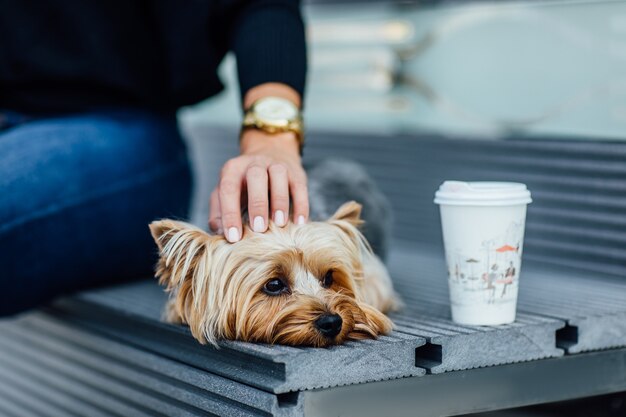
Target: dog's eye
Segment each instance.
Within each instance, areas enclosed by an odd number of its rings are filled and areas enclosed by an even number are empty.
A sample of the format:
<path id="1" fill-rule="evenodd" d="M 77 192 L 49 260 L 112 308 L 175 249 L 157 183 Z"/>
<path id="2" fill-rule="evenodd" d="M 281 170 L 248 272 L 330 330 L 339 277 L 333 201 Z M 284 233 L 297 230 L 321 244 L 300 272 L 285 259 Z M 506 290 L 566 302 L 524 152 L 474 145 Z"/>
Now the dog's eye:
<path id="1" fill-rule="evenodd" d="M 322 282 L 323 287 L 328 288 L 333 284 L 333 272 L 334 271 L 330 270 L 325 275 Z"/>
<path id="2" fill-rule="evenodd" d="M 275 278 L 276 279 L 271 279 L 266 282 L 263 289 L 266 294 L 271 295 L 279 295 L 286 291 L 287 287 L 281 279 Z"/>

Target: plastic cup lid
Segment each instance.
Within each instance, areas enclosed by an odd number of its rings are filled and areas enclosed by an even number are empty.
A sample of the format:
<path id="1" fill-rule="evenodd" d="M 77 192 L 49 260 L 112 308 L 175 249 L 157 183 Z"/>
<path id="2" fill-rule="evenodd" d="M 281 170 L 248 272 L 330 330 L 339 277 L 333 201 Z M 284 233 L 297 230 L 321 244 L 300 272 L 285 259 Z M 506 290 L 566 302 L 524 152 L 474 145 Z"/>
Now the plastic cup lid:
<path id="1" fill-rule="evenodd" d="M 528 204 L 532 202 L 531 195 L 525 184 L 510 182 L 474 182 L 452 181 L 445 181 L 439 188 L 435 195 L 435 204 L 453 205 L 492 206 L 502 206 Z"/>

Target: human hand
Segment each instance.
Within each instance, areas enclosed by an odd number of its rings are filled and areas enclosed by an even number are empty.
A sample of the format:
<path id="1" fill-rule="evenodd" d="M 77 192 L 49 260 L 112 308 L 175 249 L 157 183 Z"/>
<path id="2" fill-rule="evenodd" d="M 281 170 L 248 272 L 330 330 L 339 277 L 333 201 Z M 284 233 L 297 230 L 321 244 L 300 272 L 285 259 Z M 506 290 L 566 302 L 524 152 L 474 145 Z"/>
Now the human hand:
<path id="1" fill-rule="evenodd" d="M 259 130 L 244 130 L 241 140 L 241 154 L 224 163 L 218 184 L 211 194 L 209 226 L 215 233 L 223 233 L 228 241 L 232 243 L 239 241 L 242 235 L 242 227 L 241 208 L 247 203 L 250 225 L 255 232 L 265 232 L 268 226 L 270 213 L 275 224 L 282 227 L 289 221 L 290 197 L 293 204 L 293 221 L 300 225 L 307 221 L 309 213 L 307 182 L 306 174 L 302 166 L 298 142 L 294 133 L 288 132 L 277 134 L 269 134 Z"/>

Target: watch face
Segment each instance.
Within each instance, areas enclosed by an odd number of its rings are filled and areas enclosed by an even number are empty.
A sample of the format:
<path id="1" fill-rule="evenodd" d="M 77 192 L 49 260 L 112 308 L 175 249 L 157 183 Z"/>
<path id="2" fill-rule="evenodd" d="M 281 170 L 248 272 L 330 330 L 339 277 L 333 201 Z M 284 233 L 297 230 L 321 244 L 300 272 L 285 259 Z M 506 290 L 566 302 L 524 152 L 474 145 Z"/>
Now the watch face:
<path id="1" fill-rule="evenodd" d="M 255 110 L 257 117 L 270 123 L 282 122 L 294 120 L 297 116 L 298 110 L 294 104 L 288 100 L 274 97 L 267 97 L 269 98 L 262 99 L 257 102 L 255 106 Z"/>

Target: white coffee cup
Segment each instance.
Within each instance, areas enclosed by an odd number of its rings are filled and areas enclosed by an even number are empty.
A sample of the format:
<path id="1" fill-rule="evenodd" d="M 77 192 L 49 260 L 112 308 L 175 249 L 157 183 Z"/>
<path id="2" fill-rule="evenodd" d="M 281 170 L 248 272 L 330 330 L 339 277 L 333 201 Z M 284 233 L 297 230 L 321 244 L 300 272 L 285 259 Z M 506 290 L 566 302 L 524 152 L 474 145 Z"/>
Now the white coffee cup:
<path id="1" fill-rule="evenodd" d="M 440 206 L 441 219 L 448 273 L 452 318 L 455 323 L 470 325 L 496 325 L 512 323 L 515 319 L 527 204 L 532 203 L 530 193 L 525 184 L 506 182 L 475 182 L 445 181 L 436 193 L 434 202 Z"/>

